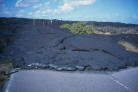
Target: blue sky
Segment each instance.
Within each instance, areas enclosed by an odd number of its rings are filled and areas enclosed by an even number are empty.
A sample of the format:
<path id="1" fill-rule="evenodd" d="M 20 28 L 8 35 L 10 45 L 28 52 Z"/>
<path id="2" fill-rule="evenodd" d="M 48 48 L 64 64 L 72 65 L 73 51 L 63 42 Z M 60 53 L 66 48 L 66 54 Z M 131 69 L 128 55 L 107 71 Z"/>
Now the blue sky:
<path id="1" fill-rule="evenodd" d="M 33 18 L 50 19 L 54 19 L 73 20 L 81 20 L 100 21 L 101 21 L 120 22 L 138 24 L 138 0 L 0 0 L 0 17 L 18 17 Z"/>

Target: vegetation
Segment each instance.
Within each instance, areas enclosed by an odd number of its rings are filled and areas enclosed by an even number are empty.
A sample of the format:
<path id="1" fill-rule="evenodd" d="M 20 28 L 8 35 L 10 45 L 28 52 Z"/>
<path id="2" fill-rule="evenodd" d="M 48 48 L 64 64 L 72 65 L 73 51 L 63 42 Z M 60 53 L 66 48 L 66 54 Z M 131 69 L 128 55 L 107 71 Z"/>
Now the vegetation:
<path id="1" fill-rule="evenodd" d="M 64 24 L 60 26 L 60 28 L 65 29 L 70 29 L 71 27 L 72 26 L 68 24 Z"/>
<path id="2" fill-rule="evenodd" d="M 8 80 L 9 74 L 8 76 L 9 71 L 13 68 L 12 62 L 11 64 L 10 60 L 6 61 L 4 63 L 0 64 L 0 92 L 2 91 L 2 87 L 4 83 Z"/>
<path id="3" fill-rule="evenodd" d="M 127 42 L 123 41 L 119 41 L 118 44 L 124 46 L 127 51 L 135 52 L 138 53 L 138 48 L 137 48 L 131 44 Z"/>
<path id="4" fill-rule="evenodd" d="M 65 29 L 69 29 L 72 33 L 79 34 L 90 34 L 94 33 L 95 30 L 93 26 L 91 25 L 86 25 L 86 22 L 78 22 L 76 23 L 71 24 L 73 25 L 65 24 L 61 25 L 60 28 Z"/>

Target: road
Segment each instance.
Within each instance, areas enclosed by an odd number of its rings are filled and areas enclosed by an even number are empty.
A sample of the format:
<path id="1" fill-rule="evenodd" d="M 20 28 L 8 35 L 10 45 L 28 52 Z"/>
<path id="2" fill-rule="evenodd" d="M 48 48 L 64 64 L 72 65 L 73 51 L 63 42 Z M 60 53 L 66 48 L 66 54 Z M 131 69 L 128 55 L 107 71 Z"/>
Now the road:
<path id="1" fill-rule="evenodd" d="M 138 68 L 131 68 L 133 69 L 123 70 L 119 72 L 109 73 L 102 73 L 82 72 L 62 72 L 46 70 L 23 70 L 11 75 L 11 77 L 7 86 L 5 92 L 137 92 L 138 90 Z"/>

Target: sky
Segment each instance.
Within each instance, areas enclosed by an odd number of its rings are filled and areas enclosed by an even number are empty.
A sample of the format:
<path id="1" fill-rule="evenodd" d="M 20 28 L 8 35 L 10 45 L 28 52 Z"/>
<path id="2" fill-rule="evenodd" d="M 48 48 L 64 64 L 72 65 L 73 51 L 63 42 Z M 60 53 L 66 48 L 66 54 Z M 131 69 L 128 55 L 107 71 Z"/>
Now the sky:
<path id="1" fill-rule="evenodd" d="M 138 0 L 0 0 L 0 17 L 18 17 L 29 18 L 48 19 L 56 19 L 69 20 L 88 21 L 93 21 L 112 22 L 121 22 L 125 23 L 138 24 Z"/>

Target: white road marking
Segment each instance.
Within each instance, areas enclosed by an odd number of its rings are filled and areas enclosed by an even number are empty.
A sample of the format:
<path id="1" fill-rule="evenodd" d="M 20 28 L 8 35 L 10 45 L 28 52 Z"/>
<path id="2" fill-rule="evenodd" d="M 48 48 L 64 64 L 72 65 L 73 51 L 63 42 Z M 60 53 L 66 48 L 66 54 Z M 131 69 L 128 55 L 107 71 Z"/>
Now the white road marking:
<path id="1" fill-rule="evenodd" d="M 121 86 L 127 90 L 130 91 L 130 88 L 122 83 L 111 75 L 108 75 L 111 77 L 109 78 L 113 80 L 113 81 Z"/>

